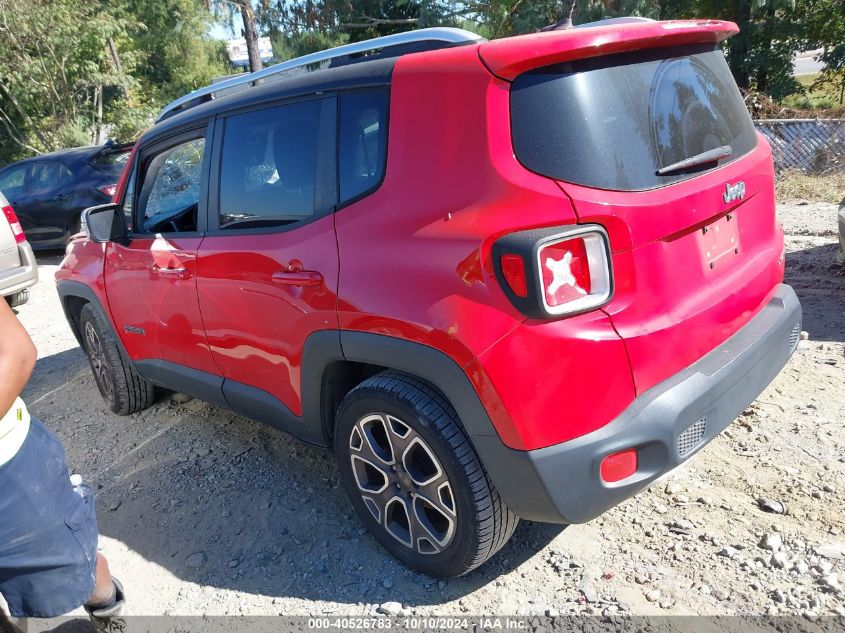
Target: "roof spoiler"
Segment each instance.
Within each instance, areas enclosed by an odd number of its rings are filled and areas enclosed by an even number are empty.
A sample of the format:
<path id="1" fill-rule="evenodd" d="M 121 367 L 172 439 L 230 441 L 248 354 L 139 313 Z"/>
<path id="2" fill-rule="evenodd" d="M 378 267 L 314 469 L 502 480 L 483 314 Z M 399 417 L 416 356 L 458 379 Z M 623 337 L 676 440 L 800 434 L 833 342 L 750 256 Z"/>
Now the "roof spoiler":
<path id="1" fill-rule="evenodd" d="M 99 147 L 93 155 L 94 157 L 104 155 L 115 153 L 119 153 L 131 150 L 135 143 L 134 142 L 122 143 L 117 143 L 110 139 L 103 146 Z"/>
<path id="2" fill-rule="evenodd" d="M 512 81 L 519 75 L 532 69 L 579 59 L 650 48 L 700 43 L 718 43 L 740 32 L 737 25 L 729 21 L 708 20 L 653 21 L 641 19 L 624 18 L 608 20 L 565 30 L 554 30 L 482 43 L 479 52 L 480 57 L 489 70 L 496 76 L 507 81 Z"/>

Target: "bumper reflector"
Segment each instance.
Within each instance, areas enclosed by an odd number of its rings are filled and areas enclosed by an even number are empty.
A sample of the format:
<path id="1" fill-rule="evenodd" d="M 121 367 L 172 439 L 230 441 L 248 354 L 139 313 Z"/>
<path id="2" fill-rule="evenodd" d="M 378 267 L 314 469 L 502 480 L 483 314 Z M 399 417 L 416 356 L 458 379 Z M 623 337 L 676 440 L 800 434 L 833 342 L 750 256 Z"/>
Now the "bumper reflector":
<path id="1" fill-rule="evenodd" d="M 602 461 L 600 467 L 600 474 L 603 481 L 609 483 L 620 481 L 632 475 L 637 471 L 638 465 L 637 449 L 627 449 L 607 456 Z"/>

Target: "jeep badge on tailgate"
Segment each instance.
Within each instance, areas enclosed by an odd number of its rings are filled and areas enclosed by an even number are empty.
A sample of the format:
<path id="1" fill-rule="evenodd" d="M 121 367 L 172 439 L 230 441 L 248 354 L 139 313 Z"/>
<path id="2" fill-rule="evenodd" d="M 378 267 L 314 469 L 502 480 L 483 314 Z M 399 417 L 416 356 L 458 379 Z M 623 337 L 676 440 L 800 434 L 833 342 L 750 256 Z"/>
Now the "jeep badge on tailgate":
<path id="1" fill-rule="evenodd" d="M 725 203 L 729 203 L 735 200 L 740 200 L 744 198 L 746 190 L 745 184 L 742 180 L 733 185 L 726 183 L 726 191 L 723 197 Z"/>

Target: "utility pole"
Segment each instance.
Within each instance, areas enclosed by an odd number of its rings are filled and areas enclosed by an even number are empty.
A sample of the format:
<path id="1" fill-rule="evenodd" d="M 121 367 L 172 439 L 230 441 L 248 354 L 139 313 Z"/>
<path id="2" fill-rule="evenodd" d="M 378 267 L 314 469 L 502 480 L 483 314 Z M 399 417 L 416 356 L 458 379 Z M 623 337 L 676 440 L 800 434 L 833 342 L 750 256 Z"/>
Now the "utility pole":
<path id="1" fill-rule="evenodd" d="M 243 30 L 248 54 L 250 71 L 255 72 L 263 68 L 258 46 L 258 38 L 256 28 L 255 14 L 252 5 L 251 0 L 236 0 L 235 3 L 239 6 L 243 24 Z"/>

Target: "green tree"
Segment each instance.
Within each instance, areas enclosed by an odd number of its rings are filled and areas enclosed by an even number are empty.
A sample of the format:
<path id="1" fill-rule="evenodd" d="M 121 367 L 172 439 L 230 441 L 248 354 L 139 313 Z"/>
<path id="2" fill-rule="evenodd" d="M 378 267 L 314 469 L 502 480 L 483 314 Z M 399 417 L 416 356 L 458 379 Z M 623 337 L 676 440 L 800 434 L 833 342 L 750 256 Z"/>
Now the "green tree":
<path id="1" fill-rule="evenodd" d="M 200 0 L 120 0 L 110 4 L 112 11 L 121 16 L 131 25 L 119 48 L 132 59 L 132 74 L 138 82 L 144 98 L 158 104 L 175 99 L 200 86 L 208 84 L 213 77 L 224 74 L 229 70 L 224 43 L 209 38 L 207 34 L 212 22 L 212 16 L 206 4 Z"/>
<path id="2" fill-rule="evenodd" d="M 0 0 L 0 164 L 22 157 L 71 146 L 101 142 L 107 134 L 116 140 L 132 140 L 147 127 L 161 106 L 228 71 L 224 45 L 207 37 L 211 16 L 203 0 Z"/>
<path id="3" fill-rule="evenodd" d="M 682 0 L 670 3 L 662 0 L 660 18 L 712 18 L 733 21 L 740 27 L 740 33 L 728 40 L 725 46 L 725 51 L 732 73 L 740 88 L 765 92 L 778 99 L 799 91 L 800 86 L 793 77 L 793 58 L 796 51 L 800 49 L 803 3 L 792 0 Z"/>
<path id="4" fill-rule="evenodd" d="M 107 50 L 106 41 L 122 37 L 126 30 L 126 21 L 101 11 L 99 6 L 79 0 L 0 0 L 0 121 L 3 125 L 0 140 L 0 161 L 71 145 L 92 142 L 101 123 L 106 89 L 120 82 Z"/>
<path id="5" fill-rule="evenodd" d="M 840 105 L 845 104 L 845 3 L 840 0 L 806 0 L 802 3 L 804 28 L 801 46 L 804 50 L 814 50 L 821 47 L 822 52 L 819 58 L 825 65 L 819 77 L 811 88 L 816 89 L 828 87 L 833 89 Z"/>

